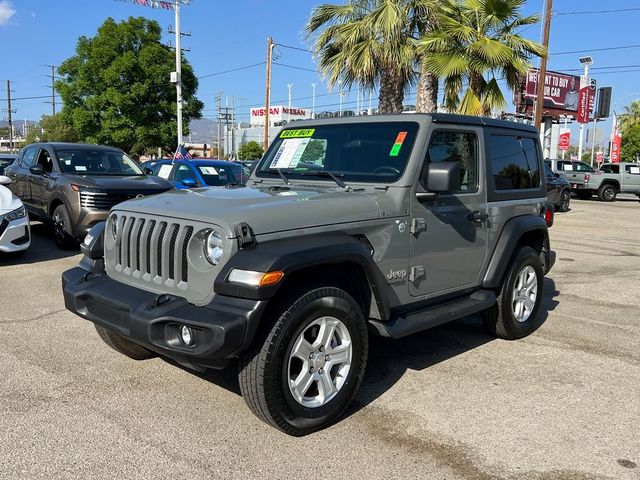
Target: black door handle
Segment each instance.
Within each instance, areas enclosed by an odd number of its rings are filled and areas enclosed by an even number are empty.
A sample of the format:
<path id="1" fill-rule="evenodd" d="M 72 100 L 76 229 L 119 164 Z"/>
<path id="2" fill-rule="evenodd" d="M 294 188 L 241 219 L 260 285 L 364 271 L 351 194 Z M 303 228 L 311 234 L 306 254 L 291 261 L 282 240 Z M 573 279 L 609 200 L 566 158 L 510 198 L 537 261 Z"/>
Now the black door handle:
<path id="1" fill-rule="evenodd" d="M 478 225 L 483 223 L 489 219 L 489 215 L 486 213 L 478 211 L 477 211 L 470 213 L 467 217 L 467 219 L 473 223 Z"/>

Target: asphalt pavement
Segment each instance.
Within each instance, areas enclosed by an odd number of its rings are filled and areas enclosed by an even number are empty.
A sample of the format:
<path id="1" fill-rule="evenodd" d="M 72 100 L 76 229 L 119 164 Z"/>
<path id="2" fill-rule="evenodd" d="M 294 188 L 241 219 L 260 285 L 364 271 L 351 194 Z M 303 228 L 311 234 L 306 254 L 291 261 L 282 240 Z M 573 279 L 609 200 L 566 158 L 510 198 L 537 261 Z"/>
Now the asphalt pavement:
<path id="1" fill-rule="evenodd" d="M 640 209 L 636 196 L 613 203 L 573 200 L 571 211 L 557 215 L 550 239 L 559 259 L 545 282 L 544 323 L 531 337 L 515 342 L 497 340 L 485 334 L 477 317 L 472 317 L 398 341 L 374 338 L 365 380 L 355 402 L 344 419 L 328 429 L 304 438 L 287 437 L 253 417 L 241 398 L 234 369 L 196 374 L 159 358 L 141 362 L 130 360 L 104 345 L 91 324 L 65 311 L 60 289 L 60 274 L 80 261 L 77 252 L 58 252 L 44 225 L 34 224 L 33 248 L 22 258 L 0 258 L 0 479 L 90 479 L 381 478 L 410 479 L 640 479 Z"/>

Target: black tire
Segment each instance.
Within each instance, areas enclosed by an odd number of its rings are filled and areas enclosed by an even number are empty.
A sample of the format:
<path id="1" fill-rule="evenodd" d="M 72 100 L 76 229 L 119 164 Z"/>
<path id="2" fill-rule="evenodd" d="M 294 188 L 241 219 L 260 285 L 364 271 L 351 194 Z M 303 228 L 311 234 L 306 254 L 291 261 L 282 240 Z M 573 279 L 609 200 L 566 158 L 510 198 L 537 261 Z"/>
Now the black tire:
<path id="1" fill-rule="evenodd" d="M 577 197 L 582 200 L 587 200 L 591 198 L 593 194 L 592 193 L 591 191 L 579 190 L 577 190 L 576 193 Z"/>
<path id="2" fill-rule="evenodd" d="M 561 192 L 559 205 L 557 207 L 557 211 L 560 212 L 565 212 L 569 211 L 570 207 L 570 205 L 571 195 L 570 190 L 566 189 Z"/>
<path id="3" fill-rule="evenodd" d="M 615 186 L 611 184 L 604 184 L 599 188 L 598 193 L 598 197 L 601 201 L 608 202 L 612 202 L 616 200 L 617 190 Z"/>
<path id="4" fill-rule="evenodd" d="M 251 411 L 263 421 L 290 435 L 303 436 L 327 426 L 337 419 L 352 400 L 363 378 L 368 354 L 368 341 L 367 326 L 360 307 L 350 295 L 341 289 L 330 287 L 310 289 L 301 295 L 292 295 L 282 302 L 274 325 L 252 351 L 241 360 L 239 367 L 239 381 L 242 394 Z M 295 400 L 289 388 L 289 356 L 296 340 L 313 322 L 325 316 L 330 316 L 340 320 L 350 333 L 352 349 L 351 365 L 343 384 L 333 398 L 323 405 L 312 408 L 303 405 Z"/>
<path id="5" fill-rule="evenodd" d="M 64 250 L 70 250 L 78 247 L 78 243 L 72 234 L 72 226 L 70 216 L 65 205 L 61 204 L 56 207 L 53 213 L 52 219 L 53 223 L 54 235 L 55 242 L 59 249 Z"/>
<path id="6" fill-rule="evenodd" d="M 519 249 L 515 254 L 505 275 L 503 283 L 494 306 L 483 312 L 483 320 L 488 331 L 501 339 L 514 340 L 527 336 L 537 327 L 543 295 L 543 282 L 544 278 L 540 256 L 533 248 L 526 246 Z M 518 321 L 515 316 L 513 304 L 514 300 L 514 290 L 518 276 L 527 266 L 533 268 L 537 282 L 536 298 L 530 314 L 524 321 Z"/>
<path id="7" fill-rule="evenodd" d="M 101 326 L 94 324 L 96 330 L 103 341 L 110 347 L 120 353 L 134 360 L 144 360 L 152 358 L 156 356 L 156 354 L 145 348 Z"/>

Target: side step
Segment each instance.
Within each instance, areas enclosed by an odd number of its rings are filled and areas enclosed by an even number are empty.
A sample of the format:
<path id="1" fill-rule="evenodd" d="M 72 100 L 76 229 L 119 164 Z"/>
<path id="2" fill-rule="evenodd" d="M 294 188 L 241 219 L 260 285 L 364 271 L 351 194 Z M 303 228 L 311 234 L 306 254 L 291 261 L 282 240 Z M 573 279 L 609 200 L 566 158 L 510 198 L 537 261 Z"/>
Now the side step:
<path id="1" fill-rule="evenodd" d="M 459 300 L 434 306 L 427 309 L 409 313 L 395 318 L 388 322 L 382 322 L 378 320 L 369 320 L 371 327 L 381 336 L 397 339 L 421 331 L 480 312 L 492 306 L 496 300 L 495 292 L 488 290 L 480 290 Z"/>

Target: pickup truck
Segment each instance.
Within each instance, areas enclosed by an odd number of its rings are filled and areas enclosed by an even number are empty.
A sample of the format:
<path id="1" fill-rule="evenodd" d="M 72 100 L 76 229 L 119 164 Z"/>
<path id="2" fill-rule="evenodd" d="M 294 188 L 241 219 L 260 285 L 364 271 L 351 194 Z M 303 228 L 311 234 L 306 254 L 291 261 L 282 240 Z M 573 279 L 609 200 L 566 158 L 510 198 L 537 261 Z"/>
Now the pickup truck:
<path id="1" fill-rule="evenodd" d="M 567 160 L 545 159 L 545 165 L 551 169 L 554 173 L 558 173 L 568 181 L 571 185 L 571 189 L 579 199 L 591 199 L 592 193 L 587 187 L 588 180 L 591 174 L 595 172 L 594 168 L 585 162 L 573 160 Z"/>
<path id="2" fill-rule="evenodd" d="M 636 163 L 622 163 L 618 164 L 610 163 L 605 163 L 596 171 L 587 175 L 588 178 L 583 190 L 589 192 L 589 197 L 596 194 L 601 201 L 611 202 L 615 200 L 618 193 L 628 193 L 637 195 L 640 199 L 640 164 Z"/>

